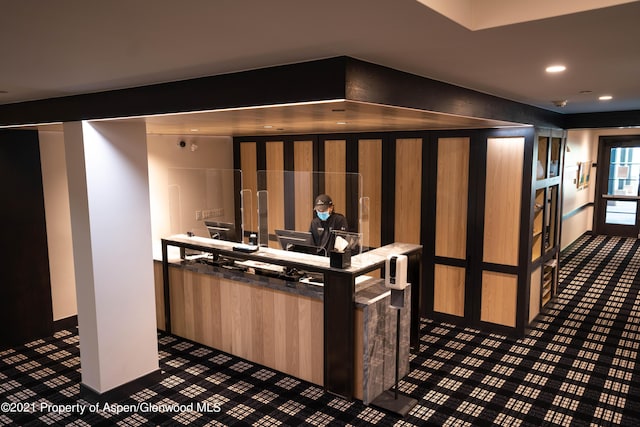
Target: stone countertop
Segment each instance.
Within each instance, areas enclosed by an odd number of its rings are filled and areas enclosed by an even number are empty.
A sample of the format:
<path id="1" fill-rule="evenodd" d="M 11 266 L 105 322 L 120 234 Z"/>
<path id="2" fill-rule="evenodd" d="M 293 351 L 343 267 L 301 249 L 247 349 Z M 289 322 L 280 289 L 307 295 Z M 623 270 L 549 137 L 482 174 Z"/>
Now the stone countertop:
<path id="1" fill-rule="evenodd" d="M 404 243 L 392 243 L 351 257 L 351 266 L 344 269 L 336 269 L 329 266 L 329 257 L 300 253 L 265 247 L 261 247 L 255 252 L 242 254 L 243 258 L 278 264 L 285 263 L 308 267 L 317 271 L 328 270 L 341 271 L 354 274 L 362 274 L 382 266 L 389 254 L 405 254 L 423 249 L 420 245 Z M 214 250 L 233 253 L 234 246 L 240 245 L 239 243 L 217 240 L 197 236 L 175 235 L 165 239 L 171 246 L 172 242 L 200 247 L 204 250 Z"/>

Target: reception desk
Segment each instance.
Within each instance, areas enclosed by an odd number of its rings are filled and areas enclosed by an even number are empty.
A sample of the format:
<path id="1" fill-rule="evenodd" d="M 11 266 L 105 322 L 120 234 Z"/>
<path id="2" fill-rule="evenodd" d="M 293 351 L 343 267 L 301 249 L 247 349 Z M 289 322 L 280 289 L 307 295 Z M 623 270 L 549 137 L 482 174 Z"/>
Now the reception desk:
<path id="1" fill-rule="evenodd" d="M 241 252 L 235 243 L 177 234 L 162 240 L 162 262 L 156 265 L 158 294 L 159 328 L 323 386 L 328 391 L 347 398 L 357 397 L 368 403 L 380 389 L 389 387 L 395 362 L 390 366 L 389 354 L 394 355 L 391 341 L 395 342 L 395 310 L 389 307 L 389 291 L 383 287 L 383 280 L 366 275 L 382 268 L 388 254 L 406 254 L 409 258 L 409 276 L 419 280 L 422 248 L 417 245 L 396 243 L 353 256 L 349 267 L 342 269 L 330 267 L 328 258 L 262 247 L 257 252 Z M 403 375 L 408 372 L 409 335 L 417 334 L 418 325 L 410 309 L 419 299 L 411 285 L 405 295 L 406 302 L 401 321 L 403 333 L 400 370 Z M 309 273 L 324 278 L 320 286 L 299 279 L 301 272 Z M 175 247 L 175 255 L 170 256 L 170 247 Z"/>

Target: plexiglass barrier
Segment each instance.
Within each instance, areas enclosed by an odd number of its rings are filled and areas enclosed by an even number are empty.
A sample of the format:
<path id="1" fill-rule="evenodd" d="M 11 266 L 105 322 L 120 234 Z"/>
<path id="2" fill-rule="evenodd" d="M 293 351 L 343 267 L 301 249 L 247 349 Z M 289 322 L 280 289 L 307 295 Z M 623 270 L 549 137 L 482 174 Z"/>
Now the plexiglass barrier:
<path id="1" fill-rule="evenodd" d="M 307 172 L 292 171 L 258 171 L 257 179 L 260 189 L 257 193 L 257 232 L 259 245 L 324 255 L 334 248 L 336 232 L 344 232 L 353 254 L 369 249 L 369 221 L 371 205 L 370 199 L 362 195 L 362 176 L 356 173 Z M 328 220 L 321 220 L 314 209 L 314 201 L 319 194 L 327 194 L 332 200 L 332 212 Z"/>
<path id="2" fill-rule="evenodd" d="M 224 169 L 182 168 L 169 168 L 168 173 L 170 234 L 180 234 L 191 233 L 196 236 L 216 238 L 233 241 L 243 241 L 245 220 L 250 224 L 252 219 L 251 190 L 242 190 L 242 175 L 240 170 Z"/>

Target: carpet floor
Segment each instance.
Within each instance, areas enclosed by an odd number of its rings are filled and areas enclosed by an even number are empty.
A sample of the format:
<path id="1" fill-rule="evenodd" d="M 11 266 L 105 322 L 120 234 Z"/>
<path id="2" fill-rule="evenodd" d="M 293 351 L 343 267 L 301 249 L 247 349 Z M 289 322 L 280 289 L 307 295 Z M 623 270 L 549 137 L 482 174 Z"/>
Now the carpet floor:
<path id="1" fill-rule="evenodd" d="M 116 403 L 96 402 L 83 398 L 80 393 L 80 365 L 77 330 L 60 330 L 53 336 L 0 352 L 0 425 L 38 426 L 43 425 L 89 426 L 206 425 L 221 426 L 242 425 L 263 426 L 332 425 L 436 426 L 602 426 L 607 425 L 640 426 L 640 368 L 637 364 L 640 345 L 640 241 L 635 239 L 584 236 L 563 252 L 559 277 L 559 293 L 548 305 L 526 338 L 518 339 L 426 320 L 422 321 L 420 347 L 411 357 L 411 371 L 401 382 L 401 391 L 417 399 L 418 403 L 405 418 L 329 394 L 319 387 L 213 349 L 164 333 L 158 335 L 160 366 L 163 372 L 163 380 Z"/>

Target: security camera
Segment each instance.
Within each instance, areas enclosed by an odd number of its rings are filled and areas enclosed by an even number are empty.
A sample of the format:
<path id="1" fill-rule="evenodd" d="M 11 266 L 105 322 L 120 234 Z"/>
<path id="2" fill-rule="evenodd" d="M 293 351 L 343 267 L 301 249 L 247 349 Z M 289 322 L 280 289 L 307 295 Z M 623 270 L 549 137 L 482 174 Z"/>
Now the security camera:
<path id="1" fill-rule="evenodd" d="M 178 146 L 182 148 L 186 147 L 186 145 L 187 145 L 185 141 L 181 140 L 180 142 L 179 140 Z"/>

